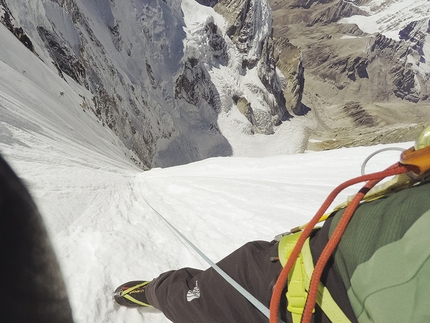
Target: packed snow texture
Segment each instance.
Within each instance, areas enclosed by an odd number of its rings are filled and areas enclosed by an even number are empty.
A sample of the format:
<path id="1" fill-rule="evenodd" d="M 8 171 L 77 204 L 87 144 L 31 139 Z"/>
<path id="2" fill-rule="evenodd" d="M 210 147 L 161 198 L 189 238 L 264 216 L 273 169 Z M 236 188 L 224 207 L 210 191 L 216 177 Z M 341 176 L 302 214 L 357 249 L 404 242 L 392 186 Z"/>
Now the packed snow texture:
<path id="1" fill-rule="evenodd" d="M 30 70 L 25 67 L 28 51 L 11 47 L 0 53 L 0 152 L 28 186 L 42 214 L 60 263 L 68 290 L 76 323 L 99 322 L 144 322 L 159 323 L 168 321 L 162 314 L 155 311 L 121 308 L 113 302 L 112 293 L 116 286 L 128 280 L 153 278 L 163 271 L 189 266 L 205 269 L 209 266 L 168 227 L 152 208 L 153 207 L 213 260 L 217 261 L 250 240 L 272 240 L 275 235 L 309 220 L 332 189 L 345 180 L 359 175 L 361 162 L 379 147 L 366 147 L 270 157 L 263 156 L 270 147 L 258 147 L 260 157 L 243 157 L 213 158 L 182 166 L 141 172 L 125 155 L 120 143 L 111 132 L 81 106 L 82 98 L 77 94 L 84 90 L 73 83 L 56 82 L 58 76 L 42 64 L 34 64 Z M 375 171 L 386 167 L 398 160 L 398 152 L 386 152 L 370 160 L 367 172 Z M 342 194 L 335 204 L 340 203 L 357 189 L 353 188 Z M 0 33 L 3 37 L 13 37 L 1 24 Z M 283 138 L 293 137 L 295 133 L 284 130 Z M 404 143 L 396 146 L 409 147 L 412 143 Z M 243 137 L 236 137 L 239 145 Z"/>

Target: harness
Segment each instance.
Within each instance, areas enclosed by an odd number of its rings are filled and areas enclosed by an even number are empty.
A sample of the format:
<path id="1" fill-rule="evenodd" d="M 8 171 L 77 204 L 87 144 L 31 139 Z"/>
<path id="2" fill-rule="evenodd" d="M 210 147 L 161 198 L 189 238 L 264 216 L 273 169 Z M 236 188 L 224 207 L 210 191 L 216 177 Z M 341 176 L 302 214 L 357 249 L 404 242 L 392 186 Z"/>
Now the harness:
<path id="1" fill-rule="evenodd" d="M 283 267 L 274 288 L 270 305 L 270 323 L 279 323 L 279 310 L 281 299 L 284 289 L 288 283 L 288 290 L 286 294 L 288 304 L 287 309 L 292 315 L 293 323 L 310 323 L 316 302 L 332 322 L 348 323 L 350 321 L 330 295 L 329 291 L 320 281 L 322 273 L 327 262 L 340 240 L 359 203 L 363 200 L 373 200 L 411 186 L 420 181 L 426 176 L 430 170 L 430 126 L 421 133 L 413 147 L 403 152 L 399 162 L 381 172 L 361 176 L 350 180 L 338 186 L 329 196 L 309 223 L 293 229 L 288 232 L 278 236 L 279 244 L 279 258 Z M 344 188 L 361 182 L 366 182 L 356 195 L 346 203 L 337 208 L 346 207 L 345 211 L 314 267 L 309 245 L 309 237 L 318 222 L 324 221 L 328 215 L 324 214 L 335 198 Z M 390 176 L 395 176 L 392 180 L 383 185 L 375 187 L 381 180 Z"/>
<path id="2" fill-rule="evenodd" d="M 300 323 L 304 309 L 310 284 L 310 279 L 314 270 L 314 266 L 309 243 L 310 238 L 307 238 L 300 253 L 289 274 L 288 279 L 288 290 L 286 294 L 287 300 L 287 309 L 292 315 L 293 323 Z M 332 297 L 328 289 L 320 282 L 319 282 L 316 302 L 332 322 L 350 323 L 350 321 Z M 298 232 L 293 234 L 284 236 L 280 241 L 278 249 L 280 262 L 284 267 L 296 243 L 302 232 Z"/>

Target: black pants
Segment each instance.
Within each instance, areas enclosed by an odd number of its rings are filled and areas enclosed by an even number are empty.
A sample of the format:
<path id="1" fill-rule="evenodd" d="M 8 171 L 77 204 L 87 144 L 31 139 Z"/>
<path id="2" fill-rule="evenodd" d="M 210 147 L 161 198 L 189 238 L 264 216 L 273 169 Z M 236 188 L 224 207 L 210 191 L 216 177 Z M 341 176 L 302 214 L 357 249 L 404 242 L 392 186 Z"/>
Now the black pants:
<path id="1" fill-rule="evenodd" d="M 189 268 L 184 268 L 179 270 L 166 272 L 162 274 L 147 286 L 146 293 L 149 303 L 164 313 L 166 317 L 175 323 L 263 323 L 267 323 L 268 319 L 211 267 L 205 271 Z M 278 242 L 257 241 L 248 243 L 220 261 L 217 265 L 268 308 L 269 306 L 273 287 L 282 268 L 279 262 L 271 262 L 269 258 L 278 256 Z"/>

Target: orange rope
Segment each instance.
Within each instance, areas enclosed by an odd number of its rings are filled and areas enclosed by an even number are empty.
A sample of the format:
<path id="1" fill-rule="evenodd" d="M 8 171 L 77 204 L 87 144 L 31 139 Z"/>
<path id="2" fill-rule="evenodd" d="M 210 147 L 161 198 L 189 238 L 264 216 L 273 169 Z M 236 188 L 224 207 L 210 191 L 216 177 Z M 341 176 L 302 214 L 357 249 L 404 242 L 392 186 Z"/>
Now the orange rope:
<path id="1" fill-rule="evenodd" d="M 346 188 L 355 184 L 366 181 L 366 185 L 359 191 L 348 206 L 318 260 L 311 278 L 310 288 L 302 319 L 303 323 L 311 322 L 312 315 L 312 311 L 315 305 L 318 287 L 322 272 L 333 251 L 336 247 L 352 216 L 356 208 L 366 193 L 381 180 L 389 176 L 401 174 L 410 171 L 408 167 L 399 163 L 397 163 L 383 171 L 365 175 L 346 181 L 334 189 L 330 194 L 312 219 L 304 229 L 278 278 L 273 291 L 270 306 L 270 323 L 279 323 L 279 308 L 282 295 L 288 279 L 288 275 L 302 248 L 306 240 L 315 226 L 339 193 Z"/>

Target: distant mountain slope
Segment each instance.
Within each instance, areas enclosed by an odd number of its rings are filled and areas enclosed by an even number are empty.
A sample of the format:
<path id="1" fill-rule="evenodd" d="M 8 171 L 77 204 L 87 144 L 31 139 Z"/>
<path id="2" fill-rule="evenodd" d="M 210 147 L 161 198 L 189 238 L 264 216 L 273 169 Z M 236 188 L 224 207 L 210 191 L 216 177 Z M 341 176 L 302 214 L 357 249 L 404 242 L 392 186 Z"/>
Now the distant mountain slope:
<path id="1" fill-rule="evenodd" d="M 412 1 L 380 0 L 362 0 L 354 1 L 332 0 L 316 1 L 288 0 L 282 1 L 270 0 L 274 19 L 274 36 L 281 52 L 280 64 L 289 57 L 282 52 L 299 51 L 304 69 L 304 86 L 303 103 L 311 109 L 324 132 L 316 135 L 317 139 L 332 139 L 337 135 L 336 142 L 327 142 L 323 148 L 384 142 L 385 137 L 389 140 L 412 140 L 423 126 L 420 124 L 417 131 L 409 131 L 416 123 L 430 124 L 430 3 L 425 0 Z M 398 131 L 397 135 L 393 136 L 393 130 Z"/>

